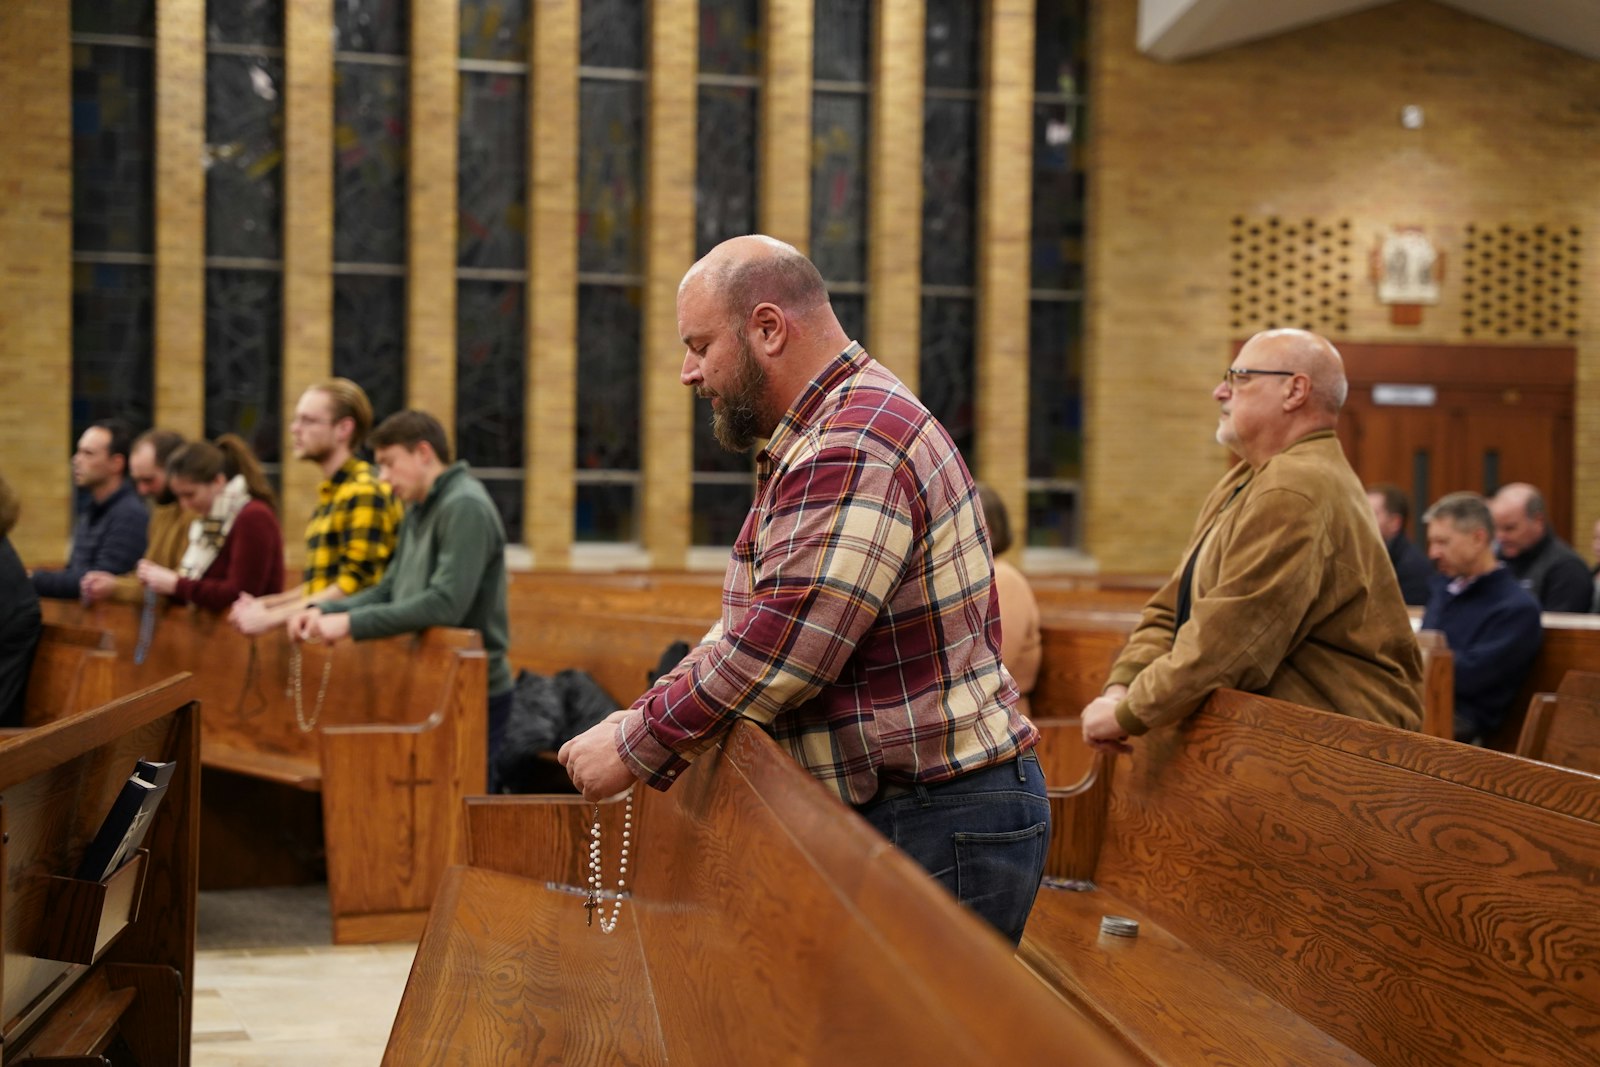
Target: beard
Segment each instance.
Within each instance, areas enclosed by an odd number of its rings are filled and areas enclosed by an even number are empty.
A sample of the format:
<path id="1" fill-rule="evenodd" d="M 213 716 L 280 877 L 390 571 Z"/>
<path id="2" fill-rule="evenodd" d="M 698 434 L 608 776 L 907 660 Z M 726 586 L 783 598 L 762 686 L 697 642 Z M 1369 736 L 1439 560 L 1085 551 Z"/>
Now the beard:
<path id="1" fill-rule="evenodd" d="M 767 434 L 761 410 L 761 401 L 767 381 L 764 370 L 755 360 L 747 340 L 740 335 L 738 376 L 728 389 L 718 394 L 722 403 L 713 408 L 712 419 L 713 434 L 720 445 L 731 452 L 747 452 L 757 439 Z"/>

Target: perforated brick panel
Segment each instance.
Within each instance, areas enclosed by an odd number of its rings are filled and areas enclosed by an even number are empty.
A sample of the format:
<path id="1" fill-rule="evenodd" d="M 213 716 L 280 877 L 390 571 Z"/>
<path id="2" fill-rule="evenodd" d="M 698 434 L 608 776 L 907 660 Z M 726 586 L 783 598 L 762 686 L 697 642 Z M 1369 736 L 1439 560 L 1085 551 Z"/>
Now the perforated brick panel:
<path id="1" fill-rule="evenodd" d="M 1349 220 L 1286 219 L 1234 217 L 1231 238 L 1231 326 L 1239 334 L 1270 328 L 1297 327 L 1325 333 L 1347 333 L 1351 284 L 1351 244 Z"/>
<path id="2" fill-rule="evenodd" d="M 1581 232 L 1578 226 L 1489 226 L 1470 224 L 1464 227 L 1462 333 L 1487 339 L 1575 340 L 1579 335 Z"/>

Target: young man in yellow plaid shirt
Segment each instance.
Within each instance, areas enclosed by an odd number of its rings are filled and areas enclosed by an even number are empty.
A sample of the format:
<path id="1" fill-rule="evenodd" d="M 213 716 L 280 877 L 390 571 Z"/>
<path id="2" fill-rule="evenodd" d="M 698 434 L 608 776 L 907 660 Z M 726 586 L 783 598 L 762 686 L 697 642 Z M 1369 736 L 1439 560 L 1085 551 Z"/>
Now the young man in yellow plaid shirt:
<path id="1" fill-rule="evenodd" d="M 319 464 L 326 478 L 319 488 L 319 502 L 306 527 L 306 563 L 300 587 L 272 597 L 241 596 L 230 611 L 230 620 L 245 634 L 259 633 L 280 624 L 303 605 L 347 597 L 378 582 L 394 551 L 403 507 L 371 465 L 354 454 L 373 424 L 372 406 L 361 387 L 348 379 L 335 378 L 307 389 L 298 402 L 290 433 L 296 457 Z"/>

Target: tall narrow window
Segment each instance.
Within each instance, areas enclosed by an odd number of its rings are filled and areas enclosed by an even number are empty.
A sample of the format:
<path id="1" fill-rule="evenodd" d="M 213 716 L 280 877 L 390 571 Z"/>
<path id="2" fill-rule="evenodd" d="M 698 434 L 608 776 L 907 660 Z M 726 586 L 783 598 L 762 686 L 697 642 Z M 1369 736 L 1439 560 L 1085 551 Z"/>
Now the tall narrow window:
<path id="1" fill-rule="evenodd" d="M 523 505 L 525 302 L 527 283 L 527 233 L 528 21 L 527 0 L 470 0 L 461 7 L 459 151 L 458 155 L 457 452 L 473 466 L 500 510 L 510 541 L 523 540 Z"/>
<path id="2" fill-rule="evenodd" d="M 920 391 L 923 402 L 950 433 L 970 469 L 977 469 L 974 408 L 975 394 L 975 290 L 978 85 L 983 6 L 966 0 L 930 0 L 927 6 L 924 125 Z"/>
<path id="3" fill-rule="evenodd" d="M 703 255 L 723 240 L 757 230 L 759 77 L 761 65 L 761 4 L 756 0 L 700 0 L 696 178 L 696 255 Z M 695 399 L 691 543 L 698 545 L 733 545 L 753 498 L 754 479 L 751 455 L 722 449 L 711 431 L 711 402 Z"/>
<path id="4" fill-rule="evenodd" d="M 1082 157 L 1086 7 L 1084 0 L 1038 0 L 1037 24 L 1031 260 L 1029 429 L 1027 470 L 1028 542 L 1031 547 L 1069 549 L 1081 544 L 1082 412 L 1082 322 L 1085 182 Z"/>
<path id="5" fill-rule="evenodd" d="M 146 427 L 153 417 L 153 302 L 154 0 L 127 0 L 114 4 L 74 3 L 72 11 L 72 130 L 73 140 L 72 263 L 72 440 L 94 420 L 116 416 Z"/>
<path id="6" fill-rule="evenodd" d="M 343 0 L 333 5 L 335 38 L 334 223 L 334 373 L 360 383 L 371 399 L 378 421 L 405 406 L 405 387 L 407 66 L 408 5 L 402 0 Z"/>
<path id="7" fill-rule="evenodd" d="M 814 43 L 811 220 L 810 228 L 811 256 L 828 285 L 831 302 L 846 333 L 853 339 L 865 341 L 867 240 L 868 146 L 870 102 L 871 4 L 866 0 L 815 0 Z"/>
<path id="8" fill-rule="evenodd" d="M 578 381 L 574 539 L 579 542 L 637 543 L 640 470 L 642 245 L 640 224 L 645 73 L 644 25 L 638 3 L 627 0 L 587 0 L 582 6 L 579 94 Z"/>
<path id="9" fill-rule="evenodd" d="M 269 469 L 281 463 L 282 272 L 283 46 L 283 5 L 272 0 L 243 5 L 212 1 L 207 10 L 206 120 L 206 225 L 205 434 L 212 439 L 225 432 L 241 435 Z"/>

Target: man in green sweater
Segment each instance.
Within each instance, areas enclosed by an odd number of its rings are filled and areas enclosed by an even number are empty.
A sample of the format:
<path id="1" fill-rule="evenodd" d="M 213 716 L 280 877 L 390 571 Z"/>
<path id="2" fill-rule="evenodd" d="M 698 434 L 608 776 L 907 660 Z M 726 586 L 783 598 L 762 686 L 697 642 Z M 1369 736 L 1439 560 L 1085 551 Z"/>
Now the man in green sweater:
<path id="1" fill-rule="evenodd" d="M 468 473 L 466 461 L 450 462 L 451 448 L 441 423 L 426 412 L 407 410 L 390 415 L 368 437 L 382 478 L 407 507 L 394 554 L 380 582 L 351 596 L 310 606 L 291 618 L 288 629 L 295 640 L 368 640 L 440 626 L 476 629 L 482 636 L 488 662 L 489 792 L 498 792 L 493 757 L 501 742 L 512 703 L 513 681 L 506 659 L 508 633 L 504 527 L 484 485 Z"/>

